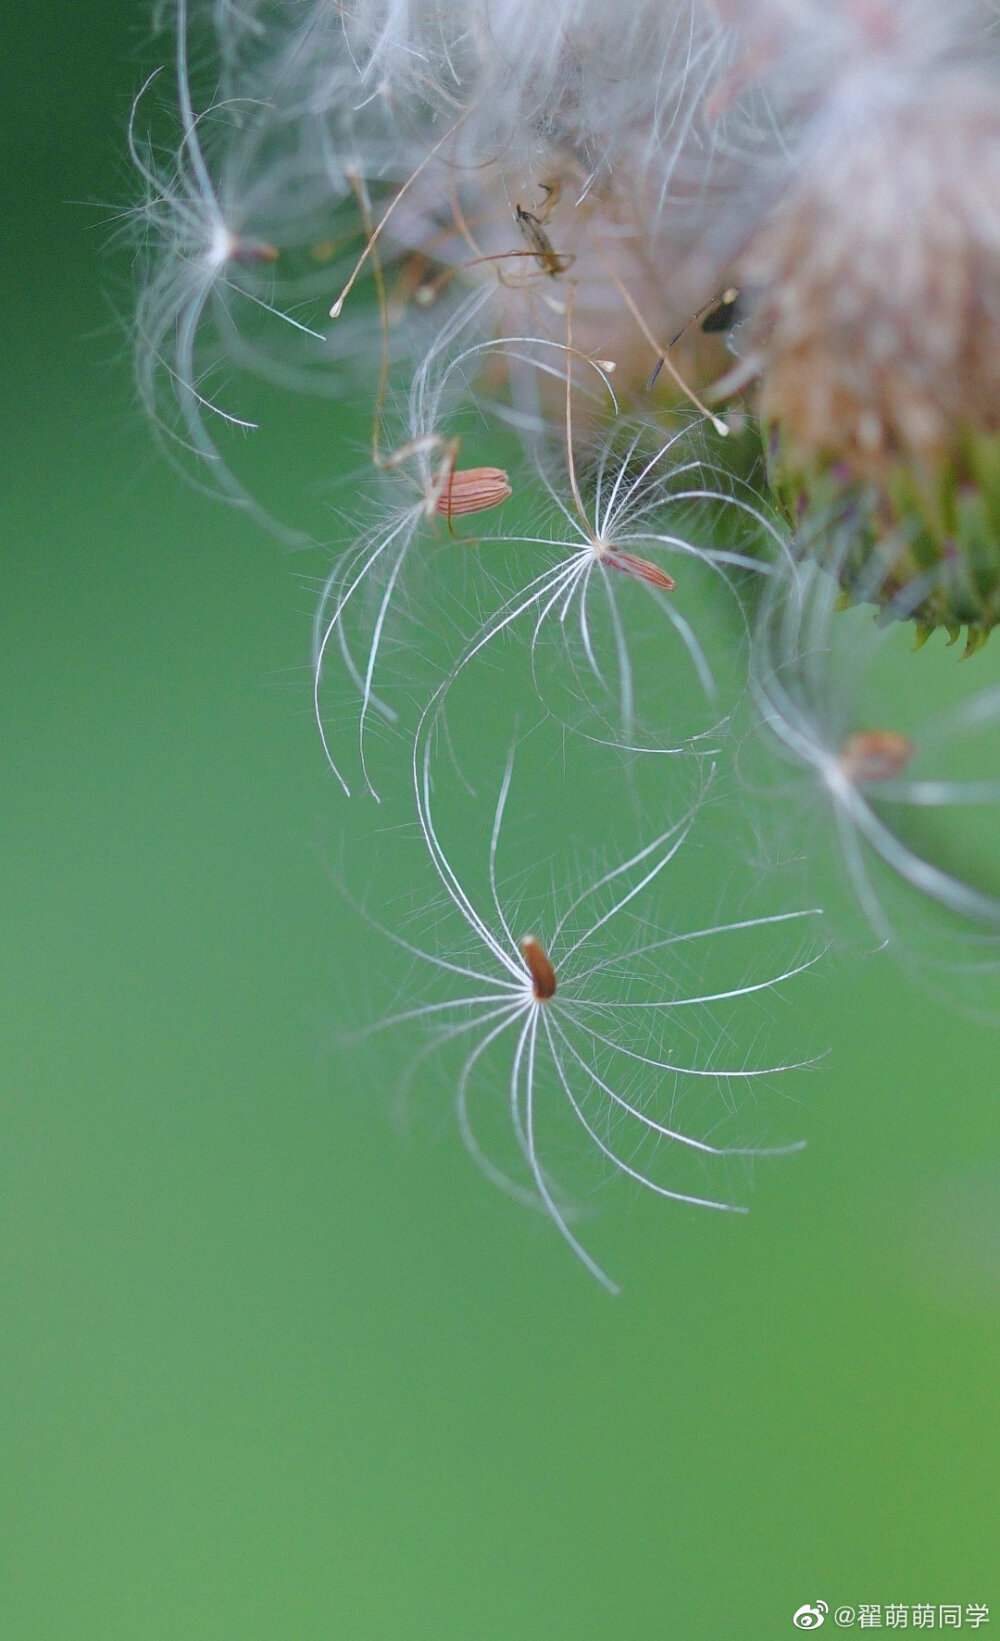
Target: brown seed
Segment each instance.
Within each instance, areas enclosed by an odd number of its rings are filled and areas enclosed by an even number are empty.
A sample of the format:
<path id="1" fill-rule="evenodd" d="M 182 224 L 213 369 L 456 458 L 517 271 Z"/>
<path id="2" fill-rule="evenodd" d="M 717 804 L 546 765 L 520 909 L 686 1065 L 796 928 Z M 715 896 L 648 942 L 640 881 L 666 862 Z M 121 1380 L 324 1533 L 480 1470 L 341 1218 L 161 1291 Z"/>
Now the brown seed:
<path id="1" fill-rule="evenodd" d="M 270 263 L 278 260 L 280 253 L 277 247 L 263 240 L 235 240 L 230 253 L 231 260 L 243 266 L 250 266 L 261 263 Z"/>
<path id="2" fill-rule="evenodd" d="M 903 772 L 916 750 L 914 743 L 900 733 L 892 731 L 873 730 L 851 734 L 843 744 L 839 758 L 841 770 L 852 782 L 859 783 L 889 780 Z"/>
<path id="3" fill-rule="evenodd" d="M 491 509 L 503 503 L 512 493 L 507 472 L 493 467 L 477 467 L 463 470 L 457 469 L 452 471 L 435 503 L 436 511 L 448 519 Z"/>
<path id="4" fill-rule="evenodd" d="M 549 1001 L 554 995 L 557 988 L 556 973 L 541 943 L 532 935 L 522 940 L 521 948 L 533 982 L 534 997 L 539 1001 Z"/>
<path id="5" fill-rule="evenodd" d="M 603 560 L 608 566 L 642 580 L 648 584 L 665 591 L 675 590 L 676 583 L 672 577 L 650 561 L 628 552 L 616 549 L 606 549 L 602 556 Z"/>

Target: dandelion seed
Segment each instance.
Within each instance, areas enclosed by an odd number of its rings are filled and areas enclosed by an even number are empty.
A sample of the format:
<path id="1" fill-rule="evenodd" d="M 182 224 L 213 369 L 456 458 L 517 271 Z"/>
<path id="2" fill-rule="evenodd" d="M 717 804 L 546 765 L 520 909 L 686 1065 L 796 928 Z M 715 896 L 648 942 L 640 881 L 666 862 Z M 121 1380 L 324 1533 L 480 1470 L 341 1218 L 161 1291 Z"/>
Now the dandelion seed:
<path id="1" fill-rule="evenodd" d="M 358 727 L 358 748 L 365 790 L 377 798 L 367 764 L 366 733 L 372 708 L 384 718 L 390 717 L 375 693 L 374 678 L 386 625 L 393 607 L 401 598 L 405 565 L 425 523 L 443 515 L 446 519 L 499 506 L 510 492 L 509 479 L 502 468 L 457 469 L 458 440 L 446 438 L 440 430 L 456 379 L 461 384 L 470 363 L 494 351 L 513 352 L 524 339 L 511 337 L 501 344 L 486 341 L 459 350 L 455 344 L 491 296 L 487 289 L 472 291 L 443 327 L 412 378 L 406 402 L 407 436 L 388 456 L 383 452 L 379 390 L 372 453 L 377 469 L 400 483 L 385 521 L 368 531 L 339 561 L 324 586 L 313 627 L 314 712 L 325 755 L 346 794 L 350 789 L 326 733 L 321 696 L 326 660 L 332 644 L 337 643 L 349 677 L 361 694 Z M 345 629 L 347 618 L 363 591 L 375 592 L 378 602 L 368 635 L 366 663 L 359 669 L 351 659 Z M 606 377 L 597 361 L 586 361 L 605 383 Z M 448 507 L 449 494 L 462 506 Z M 380 278 L 375 257 L 376 281 Z"/>
<path id="2" fill-rule="evenodd" d="M 818 791 L 831 805 L 844 864 L 862 909 L 878 939 L 906 959 L 928 966 L 959 968 L 975 946 L 985 969 L 1000 965 L 1000 946 L 991 954 L 1000 922 L 1000 885 L 989 888 L 978 867 L 963 876 L 961 836 L 968 850 L 988 817 L 989 835 L 1000 796 L 1000 779 L 988 772 L 1000 762 L 1000 692 L 995 685 L 959 693 L 955 703 L 921 715 L 900 696 L 893 673 L 881 684 L 882 662 L 895 653 L 892 627 L 879 627 L 860 611 L 841 612 L 837 576 L 806 560 L 770 582 L 753 653 L 754 687 L 766 731 L 787 759 L 816 778 Z M 919 925 L 914 919 L 920 898 L 960 920 L 950 931 L 937 920 L 928 927 L 928 960 L 919 957 Z M 883 699 L 897 720 L 906 717 L 906 729 L 857 729 L 857 719 L 874 716 Z M 893 879 L 919 898 L 892 911 L 888 895 Z M 948 821 L 947 829 L 928 828 L 928 818 L 935 814 Z M 969 833 L 961 817 L 980 818 Z M 890 876 L 884 881 L 874 870 L 880 861 Z M 959 954 L 953 965 L 944 953 L 949 946 Z"/>
<path id="3" fill-rule="evenodd" d="M 490 1159 L 478 1139 L 472 1108 L 486 1095 L 484 1063 L 507 1044 L 506 1100 L 514 1140 L 534 1195 L 586 1268 L 611 1292 L 616 1288 L 571 1229 L 569 1209 L 540 1155 L 539 1136 L 556 1110 L 593 1146 L 605 1166 L 660 1196 L 724 1211 L 746 1211 L 738 1205 L 666 1182 L 659 1176 L 668 1152 L 703 1160 L 784 1155 L 802 1148 L 799 1144 L 771 1147 L 722 1146 L 678 1127 L 675 1114 L 687 1089 L 754 1082 L 807 1064 L 799 1061 L 764 1066 L 740 1056 L 727 1066 L 718 1049 L 729 1033 L 719 1028 L 702 1063 L 688 1063 L 679 1049 L 694 1016 L 752 1007 L 752 1000 L 810 969 L 821 954 L 815 950 L 765 977 L 683 994 L 668 962 L 689 948 L 731 945 L 745 957 L 748 943 L 817 915 L 812 909 L 637 937 L 639 903 L 680 853 L 695 821 L 694 810 L 619 864 L 597 874 L 552 919 L 546 936 L 517 936 L 518 905 L 506 903 L 499 873 L 499 858 L 515 758 L 508 758 L 492 822 L 487 862 L 488 906 L 481 910 L 450 860 L 433 815 L 431 753 L 436 708 L 422 726 L 414 750 L 414 779 L 420 830 L 440 885 L 469 939 L 469 955 L 426 951 L 390 932 L 390 939 L 459 985 L 458 995 L 405 1010 L 377 1027 L 444 1019 L 443 1041 L 472 1038 L 457 1085 L 458 1118 L 465 1143 L 491 1179 L 520 1196 L 524 1191 Z M 614 946 L 615 930 L 621 930 L 625 943 Z"/>
<path id="4" fill-rule="evenodd" d="M 173 151 L 166 151 L 139 130 L 140 115 L 159 76 L 151 75 L 134 100 L 127 131 L 131 160 L 145 188 L 145 198 L 127 217 L 124 229 L 137 243 L 142 283 L 134 320 L 135 375 L 139 396 L 171 462 L 192 455 L 211 477 L 213 488 L 298 546 L 307 539 L 300 531 L 279 527 L 226 463 L 211 426 L 241 434 L 256 430 L 256 423 L 223 407 L 208 385 L 209 372 L 225 357 L 268 378 L 276 373 L 265 349 L 248 342 L 241 334 L 243 316 L 270 321 L 301 343 L 324 345 L 323 336 L 274 299 L 268 279 L 280 256 L 280 245 L 251 226 L 260 202 L 248 178 L 255 164 L 258 133 L 243 128 L 240 117 L 251 109 L 250 99 L 222 96 L 197 113 L 190 85 L 187 0 L 177 0 L 174 12 L 176 39 L 174 74 L 179 139 Z M 206 146 L 208 135 L 223 158 L 215 176 Z"/>
<path id="5" fill-rule="evenodd" d="M 390 454 L 384 454 L 381 405 L 386 370 L 376 406 L 372 460 L 394 490 L 384 518 L 364 534 L 339 560 L 323 588 L 313 627 L 313 706 L 324 753 L 346 795 L 351 789 L 331 748 L 324 721 L 322 687 L 329 648 L 336 642 L 350 680 L 359 691 L 358 752 L 365 789 L 378 799 L 368 768 L 366 737 L 371 710 L 391 722 L 395 716 L 375 692 L 375 676 L 384 634 L 393 608 L 402 598 L 404 573 L 410 553 L 428 522 L 443 516 L 450 526 L 454 516 L 488 510 L 501 504 L 511 492 L 506 474 L 499 468 L 457 469 L 459 441 L 440 432 L 450 388 L 470 350 L 450 352 L 489 296 L 484 290 L 471 293 L 442 329 L 435 344 L 413 376 L 406 402 L 407 435 Z M 377 602 L 366 639 L 367 657 L 361 669 L 352 660 L 345 625 L 361 595 L 374 592 Z"/>
<path id="6" fill-rule="evenodd" d="M 586 502 L 580 483 L 574 446 L 571 328 L 567 331 L 564 392 L 565 466 L 562 485 L 544 460 L 539 475 L 567 534 L 517 535 L 516 542 L 556 555 L 553 563 L 522 586 L 491 616 L 458 665 L 463 669 L 490 643 L 517 623 L 530 624 L 530 657 L 540 693 L 552 712 L 561 696 L 576 721 L 582 704 L 587 717 L 595 714 L 615 743 L 636 748 L 638 700 L 633 660 L 633 642 L 618 606 L 615 581 L 635 581 L 648 592 L 696 677 L 696 703 L 707 702 L 713 713 L 711 720 L 676 740 L 658 725 L 656 749 L 663 753 L 718 731 L 719 671 L 729 675 L 738 667 L 738 641 L 729 640 L 723 668 L 713 662 L 675 591 L 707 574 L 740 623 L 744 619 L 728 577 L 739 570 L 769 577 L 772 567 L 758 549 L 763 540 L 776 556 L 786 552 L 785 538 L 756 500 L 693 444 L 691 427 L 679 428 L 649 448 L 648 433 L 640 426 L 623 445 L 608 441 L 592 466 Z M 682 532 L 693 507 L 713 505 L 746 525 L 741 534 L 751 548 L 702 546 Z M 558 641 L 558 657 L 541 682 L 541 644 L 550 628 Z M 678 723 L 691 718 L 691 690 L 683 690 L 672 709 Z M 662 676 L 663 652 L 657 655 L 658 675 Z"/>

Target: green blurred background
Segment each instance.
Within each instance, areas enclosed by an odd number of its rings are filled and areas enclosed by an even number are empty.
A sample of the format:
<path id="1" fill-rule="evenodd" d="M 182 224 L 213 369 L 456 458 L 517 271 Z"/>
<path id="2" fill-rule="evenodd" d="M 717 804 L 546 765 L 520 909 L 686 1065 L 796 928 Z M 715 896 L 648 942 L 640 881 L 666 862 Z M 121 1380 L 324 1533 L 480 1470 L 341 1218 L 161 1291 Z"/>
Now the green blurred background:
<path id="1" fill-rule="evenodd" d="M 126 343 L 114 319 L 128 268 L 102 259 L 112 209 L 133 190 L 121 153 L 129 98 L 152 61 L 142 4 L 39 0 L 10 18 L 2 151 L 5 163 L 3 897 L 0 1166 L 3 1641 L 375 1641 L 533 1641 L 533 1637 L 764 1641 L 789 1634 L 801 1603 L 991 1602 L 1000 1623 L 995 1527 L 997 1286 L 996 1033 L 927 1001 L 889 963 L 839 963 L 801 999 L 831 1066 L 797 1086 L 790 1131 L 810 1139 L 805 1155 L 760 1172 L 749 1220 L 608 1196 L 598 1227 L 600 1255 L 625 1286 L 617 1302 L 601 1293 L 546 1225 L 496 1194 L 469 1163 L 448 1116 L 448 1089 L 423 1080 L 431 1115 L 400 1127 L 391 1084 L 416 1042 L 383 1046 L 375 1058 L 344 1049 L 337 1032 L 407 971 L 342 902 L 329 867 L 346 846 L 355 870 L 406 814 L 343 803 L 322 763 L 310 717 L 307 663 L 315 563 L 288 556 L 244 519 L 196 494 L 164 467 L 132 402 Z M 357 430 L 317 408 L 311 450 L 290 441 L 277 462 L 289 484 Z"/>

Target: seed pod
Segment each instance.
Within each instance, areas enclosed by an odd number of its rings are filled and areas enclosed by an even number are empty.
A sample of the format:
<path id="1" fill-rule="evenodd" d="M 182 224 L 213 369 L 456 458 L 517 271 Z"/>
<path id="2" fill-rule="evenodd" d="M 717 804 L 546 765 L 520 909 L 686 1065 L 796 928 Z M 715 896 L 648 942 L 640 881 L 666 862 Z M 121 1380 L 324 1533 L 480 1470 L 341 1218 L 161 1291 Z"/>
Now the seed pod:
<path id="1" fill-rule="evenodd" d="M 435 503 L 435 510 L 448 519 L 491 509 L 505 502 L 513 492 L 506 471 L 492 467 L 476 467 L 467 469 L 453 469 Z"/>

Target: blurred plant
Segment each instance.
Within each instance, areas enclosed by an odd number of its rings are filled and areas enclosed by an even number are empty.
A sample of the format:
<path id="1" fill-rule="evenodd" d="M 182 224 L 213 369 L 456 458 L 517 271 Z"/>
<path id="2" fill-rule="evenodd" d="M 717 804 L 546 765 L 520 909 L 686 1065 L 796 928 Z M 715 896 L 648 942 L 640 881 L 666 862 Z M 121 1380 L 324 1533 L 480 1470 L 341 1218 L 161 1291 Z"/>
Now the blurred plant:
<path id="1" fill-rule="evenodd" d="M 663 1078 L 724 1074 L 674 1063 L 660 1029 L 688 999 L 664 996 L 659 964 L 679 940 L 714 939 L 803 915 L 788 911 L 636 943 L 632 901 L 681 849 L 692 815 L 587 888 L 569 911 L 523 926 L 501 899 L 494 868 L 511 767 L 492 826 L 489 917 L 480 913 L 442 848 L 431 810 L 430 750 L 460 679 L 506 677 L 488 691 L 491 717 L 514 719 L 514 657 L 534 682 L 539 716 L 618 752 L 624 806 L 637 754 L 661 754 L 662 812 L 674 811 L 681 766 L 726 759 L 749 707 L 802 788 L 829 806 L 851 884 L 879 942 L 913 957 L 911 906 L 948 918 L 949 969 L 996 974 L 1000 888 L 981 861 L 982 807 L 996 802 L 997 684 L 959 677 L 936 702 L 903 685 L 893 624 L 925 640 L 938 625 L 980 650 L 1000 614 L 1000 67 L 992 0 L 638 0 L 619 8 L 584 0 L 217 0 L 193 12 L 179 0 L 156 13 L 175 28 L 174 149 L 143 129 L 160 118 L 155 76 L 137 99 L 128 140 L 146 195 L 129 219 L 140 249 L 135 365 L 140 395 L 171 451 L 201 465 L 211 488 L 268 518 L 239 448 L 258 418 L 232 409 L 237 376 L 283 392 L 367 396 L 372 451 L 323 585 L 314 626 L 314 707 L 325 754 L 346 793 L 340 718 L 352 715 L 363 790 L 375 796 L 371 730 L 416 744 L 414 802 L 433 873 L 482 951 L 476 960 L 430 959 L 484 989 L 428 1009 L 469 1015 L 448 1033 L 483 1032 L 460 1074 L 462 1112 L 488 1047 L 510 1040 L 510 1114 L 534 1191 L 592 1269 L 536 1152 L 536 1089 L 542 1077 L 613 1168 L 670 1195 L 635 1158 L 623 1126 L 710 1153 L 653 1114 Z M 764 832 L 762 795 L 747 780 L 728 789 L 750 835 Z M 581 952 L 614 921 L 623 954 L 580 966 Z M 765 980 L 695 998 L 698 1008 L 769 989 Z M 472 791 L 489 775 L 488 734 L 471 755 Z M 627 1062 L 648 1084 L 622 1095 L 613 1066 Z M 568 921 L 593 900 L 591 925 L 568 937 Z"/>

